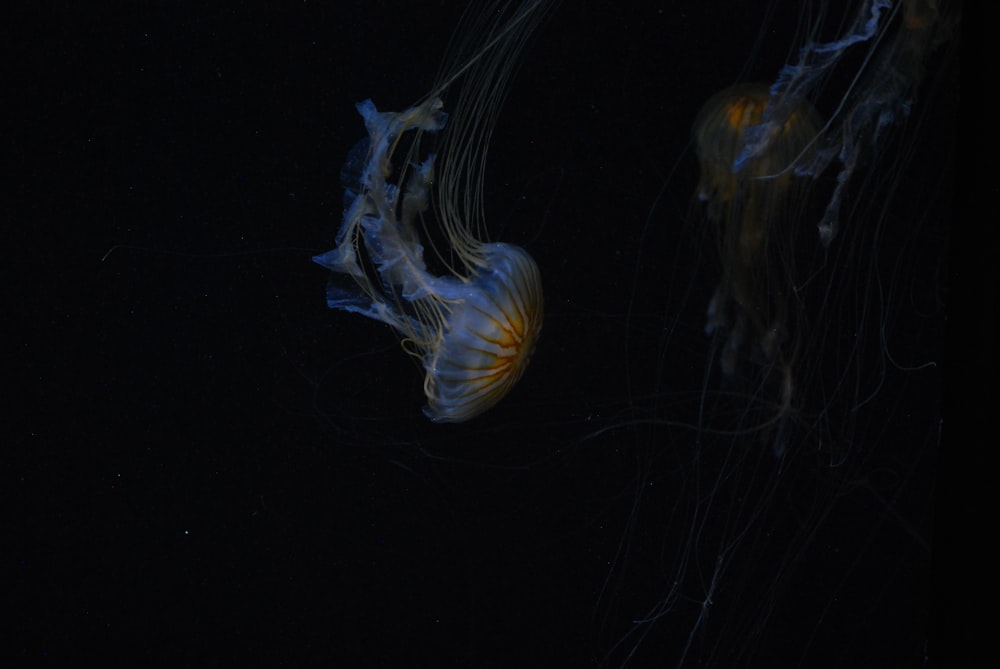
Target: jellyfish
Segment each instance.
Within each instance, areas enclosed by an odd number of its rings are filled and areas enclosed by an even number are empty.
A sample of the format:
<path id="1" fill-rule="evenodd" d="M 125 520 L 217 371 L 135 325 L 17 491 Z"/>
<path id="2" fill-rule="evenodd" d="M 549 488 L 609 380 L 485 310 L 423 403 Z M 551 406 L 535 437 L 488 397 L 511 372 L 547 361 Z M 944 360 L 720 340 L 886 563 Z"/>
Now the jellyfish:
<path id="1" fill-rule="evenodd" d="M 706 207 L 723 274 L 709 305 L 706 332 L 724 337 L 720 364 L 725 378 L 734 379 L 744 358 L 767 368 L 774 367 L 782 381 L 784 396 L 790 393 L 789 362 L 781 349 L 789 335 L 788 279 L 794 276 L 795 242 L 802 202 L 807 197 L 811 181 L 796 173 L 791 167 L 808 155 L 821 126 L 820 116 L 807 100 L 798 99 L 782 124 L 774 129 L 767 152 L 736 162 L 746 144 L 746 133 L 761 124 L 769 104 L 768 87 L 761 84 L 742 84 L 725 89 L 706 102 L 697 117 L 694 130 L 696 151 L 701 174 L 697 194 Z"/>
<path id="2" fill-rule="evenodd" d="M 712 97 L 697 115 L 694 132 L 701 176 L 698 188 L 715 241 L 722 275 L 708 307 L 706 331 L 720 338 L 719 364 L 726 381 L 769 392 L 775 407 L 787 411 L 799 382 L 794 368 L 800 358 L 820 359 L 816 344 L 824 338 L 816 330 L 830 327 L 824 297 L 805 290 L 830 260 L 824 253 L 843 228 L 844 203 L 862 189 L 851 184 L 860 167 L 875 162 L 893 129 L 907 120 L 933 50 L 952 36 L 958 19 L 953 9 L 933 0 L 863 0 L 854 6 L 829 39 L 819 37 L 824 23 L 839 25 L 827 17 L 816 24 L 797 51 L 797 60 L 783 66 L 773 84 L 739 84 Z M 822 104 L 826 111 L 822 116 L 815 108 Z"/>
<path id="3" fill-rule="evenodd" d="M 370 99 L 356 105 L 369 136 L 352 151 L 345 169 L 345 209 L 335 248 L 312 259 L 332 272 L 326 292 L 329 308 L 356 313 L 387 324 L 401 335 L 403 348 L 419 360 L 424 370 L 425 414 L 434 422 L 462 422 L 481 414 L 505 397 L 524 374 L 542 328 L 543 298 L 539 267 L 526 250 L 513 244 L 486 241 L 482 194 L 486 151 L 517 57 L 548 7 L 545 1 L 518 3 L 500 0 L 486 7 L 472 6 L 461 22 L 437 84 L 420 102 L 402 112 L 380 111 Z M 452 113 L 445 112 L 444 96 L 459 78 L 463 83 Z M 427 249 L 442 269 L 436 272 L 428 262 Z M 429 135 L 439 140 L 433 150 L 427 148 Z"/>

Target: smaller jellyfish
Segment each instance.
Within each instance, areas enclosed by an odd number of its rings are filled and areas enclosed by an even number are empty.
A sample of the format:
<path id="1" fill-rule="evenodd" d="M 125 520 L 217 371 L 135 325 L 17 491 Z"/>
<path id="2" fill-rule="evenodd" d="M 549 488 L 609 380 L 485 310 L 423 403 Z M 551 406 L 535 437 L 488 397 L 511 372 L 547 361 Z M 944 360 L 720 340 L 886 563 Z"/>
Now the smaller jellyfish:
<path id="1" fill-rule="evenodd" d="M 484 227 L 481 195 L 485 153 L 505 87 L 527 33 L 536 25 L 540 1 L 519 7 L 501 1 L 494 12 L 467 13 L 448 61 L 454 65 L 422 102 L 402 112 L 378 111 L 371 99 L 357 104 L 369 136 L 352 150 L 343 171 L 346 207 L 335 248 L 312 259 L 331 271 L 326 299 L 330 308 L 357 313 L 389 325 L 402 336 L 403 349 L 420 360 L 424 370 L 425 414 L 434 422 L 462 422 L 481 414 L 508 394 L 521 377 L 534 350 L 542 326 L 543 300 L 539 268 L 526 250 L 511 244 L 480 241 Z M 451 120 L 444 110 L 443 93 L 460 76 L 466 79 Z M 424 241 L 445 270 L 439 274 L 429 268 L 425 257 Z M 429 152 L 423 148 L 425 134 L 440 136 L 438 152 Z M 485 23 L 498 14 L 501 18 L 494 24 Z"/>
<path id="2" fill-rule="evenodd" d="M 811 182 L 797 174 L 791 167 L 806 157 L 821 126 L 819 115 L 806 100 L 800 100 L 786 115 L 784 124 L 772 126 L 767 151 L 749 158 L 741 156 L 748 130 L 760 126 L 770 100 L 767 86 L 760 84 L 742 84 L 726 89 L 712 97 L 700 110 L 693 130 L 701 174 L 697 194 L 705 204 L 721 263 L 722 276 L 709 305 L 706 332 L 725 337 L 720 363 L 726 379 L 735 378 L 741 359 L 748 358 L 764 366 L 787 364 L 780 351 L 789 329 L 789 277 L 794 275 L 795 238 L 799 215 Z M 781 377 L 788 378 L 786 370 L 781 370 Z"/>
<path id="3" fill-rule="evenodd" d="M 719 363 L 725 379 L 751 385 L 743 390 L 761 392 L 783 411 L 789 407 L 795 385 L 809 382 L 794 373 L 797 361 L 812 361 L 798 372 L 818 374 L 818 361 L 831 359 L 825 334 L 835 329 L 831 295 L 847 296 L 847 285 L 866 291 L 841 263 L 860 247 L 829 252 L 830 245 L 846 228 L 855 240 L 863 231 L 873 244 L 882 232 L 860 230 L 867 224 L 863 210 L 877 176 L 878 155 L 892 148 L 885 137 L 909 116 L 933 51 L 951 39 L 958 29 L 962 3 L 942 0 L 858 0 L 839 9 L 843 20 L 834 20 L 825 10 L 811 26 L 797 51 L 797 62 L 785 64 L 773 84 L 738 85 L 713 97 L 699 113 L 694 132 L 701 173 L 698 195 L 705 203 L 721 263 L 722 276 L 708 309 L 706 331 L 719 337 Z M 835 275 L 839 278 L 826 295 L 816 292 Z M 810 401 L 823 413 L 825 400 L 819 394 Z M 854 317 L 838 304 L 837 318 Z M 848 211 L 853 221 L 841 220 Z"/>

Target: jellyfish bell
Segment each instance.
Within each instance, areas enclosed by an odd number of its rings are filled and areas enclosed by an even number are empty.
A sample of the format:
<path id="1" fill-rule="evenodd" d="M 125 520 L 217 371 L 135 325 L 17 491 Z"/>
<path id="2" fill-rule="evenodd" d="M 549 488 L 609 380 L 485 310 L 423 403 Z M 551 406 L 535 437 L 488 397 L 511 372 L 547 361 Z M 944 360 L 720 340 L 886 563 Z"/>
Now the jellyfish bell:
<path id="1" fill-rule="evenodd" d="M 502 1 L 469 7 L 456 32 L 437 83 L 423 101 L 401 112 L 379 111 L 370 99 L 357 104 L 369 137 L 351 156 L 350 184 L 345 184 L 345 211 L 334 249 L 313 259 L 331 271 L 326 298 L 330 308 L 357 313 L 389 325 L 401 335 L 404 349 L 419 360 L 424 370 L 425 414 L 434 422 L 461 422 L 483 413 L 506 396 L 521 377 L 534 350 L 542 325 L 543 300 L 539 268 L 526 250 L 511 244 L 487 241 L 482 196 L 486 154 L 501 105 L 521 50 L 551 3 L 541 1 L 518 3 Z M 453 109 L 446 113 L 444 99 L 460 83 Z M 443 271 L 435 271 L 428 265 L 427 250 Z M 432 150 L 428 136 L 437 136 Z"/>
<path id="2" fill-rule="evenodd" d="M 781 124 L 768 127 L 768 151 L 748 157 L 743 156 L 748 134 L 763 122 L 770 100 L 768 85 L 760 83 L 748 83 L 731 86 L 712 96 L 702 107 L 695 121 L 694 132 L 701 175 L 697 194 L 701 201 L 731 203 L 736 198 L 738 189 L 757 185 L 787 192 L 795 176 L 794 165 L 808 157 L 810 148 L 822 125 L 819 115 L 808 101 L 798 98 Z"/>

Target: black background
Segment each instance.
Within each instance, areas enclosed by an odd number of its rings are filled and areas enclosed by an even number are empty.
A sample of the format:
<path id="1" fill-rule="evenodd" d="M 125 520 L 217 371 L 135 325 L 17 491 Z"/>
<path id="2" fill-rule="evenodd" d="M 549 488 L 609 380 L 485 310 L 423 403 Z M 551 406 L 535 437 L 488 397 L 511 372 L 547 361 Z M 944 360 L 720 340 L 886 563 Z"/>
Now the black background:
<path id="1" fill-rule="evenodd" d="M 247 4 L 208 8 L 169 3 L 124 7 L 73 5 L 7 27 L 16 52 L 5 153 L 13 176 L 6 205 L 9 390 L 6 415 L 9 608 L 18 620 L 5 650 L 14 663 L 78 664 L 84 658 L 141 666 L 625 666 L 675 666 L 682 656 L 693 666 L 919 666 L 940 647 L 935 625 L 955 611 L 964 581 L 951 566 L 961 521 L 982 508 L 953 497 L 979 450 L 966 368 L 982 379 L 995 370 L 995 287 L 978 276 L 990 244 L 950 226 L 954 195 L 996 193 L 971 187 L 956 149 L 957 58 L 946 49 L 933 60 L 920 118 L 890 140 L 878 166 L 895 184 L 883 245 L 906 259 L 887 328 L 907 359 L 936 362 L 921 372 L 895 371 L 851 431 L 844 474 L 815 453 L 789 458 L 779 477 L 776 456 L 754 440 L 738 445 L 739 466 L 711 454 L 696 463 L 692 443 L 700 399 L 717 387 L 703 314 L 719 272 L 692 201 L 698 167 L 688 140 L 694 115 L 709 95 L 737 80 L 771 80 L 793 52 L 796 3 L 635 3 L 563 2 L 526 52 L 490 150 L 485 198 L 493 238 L 526 246 L 543 269 L 547 311 L 542 340 L 523 382 L 500 406 L 466 425 L 433 425 L 422 416 L 421 373 L 386 326 L 325 308 L 325 272 L 308 258 L 331 247 L 341 211 L 340 164 L 364 130 L 353 104 L 369 96 L 384 109 L 403 109 L 429 90 L 460 12 L 458 3 L 289 3 L 276 9 Z M 637 626 L 668 598 L 679 546 L 691 546 L 692 566 L 665 616 Z M 715 540 L 732 543 L 705 623 L 694 626 L 712 581 Z M 684 500 L 716 495 L 703 535 L 693 536 Z M 723 472 L 744 481 L 781 481 L 774 491 L 728 481 L 709 493 L 693 484 Z M 842 264 L 877 256 L 848 233 Z M 906 223 L 927 214 L 929 237 L 908 240 Z M 936 294 L 930 314 L 911 296 Z"/>

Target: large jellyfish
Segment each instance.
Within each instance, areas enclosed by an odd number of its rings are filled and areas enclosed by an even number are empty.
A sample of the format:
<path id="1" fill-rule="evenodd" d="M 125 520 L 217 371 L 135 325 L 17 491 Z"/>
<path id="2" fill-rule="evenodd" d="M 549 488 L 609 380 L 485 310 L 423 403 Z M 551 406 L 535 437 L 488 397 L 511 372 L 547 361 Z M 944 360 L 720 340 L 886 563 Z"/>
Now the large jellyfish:
<path id="1" fill-rule="evenodd" d="M 378 111 L 370 99 L 356 105 L 369 135 L 353 152 L 345 171 L 352 183 L 346 183 L 346 207 L 334 249 L 313 259 L 332 271 L 326 298 L 331 308 L 358 313 L 391 326 L 402 335 L 405 350 L 419 359 L 425 371 L 426 415 L 435 422 L 461 422 L 488 410 L 510 392 L 525 370 L 541 330 L 543 302 L 540 274 L 536 263 L 524 249 L 510 244 L 486 242 L 482 194 L 486 151 L 505 92 L 520 51 L 544 15 L 547 1 L 518 3 L 501 0 L 486 7 L 472 6 L 461 22 L 437 84 L 422 101 L 402 112 Z M 464 81 L 450 116 L 444 110 L 443 96 L 458 79 Z M 428 269 L 424 241 L 444 269 L 440 274 Z M 440 136 L 434 151 L 427 149 L 426 132 Z"/>

